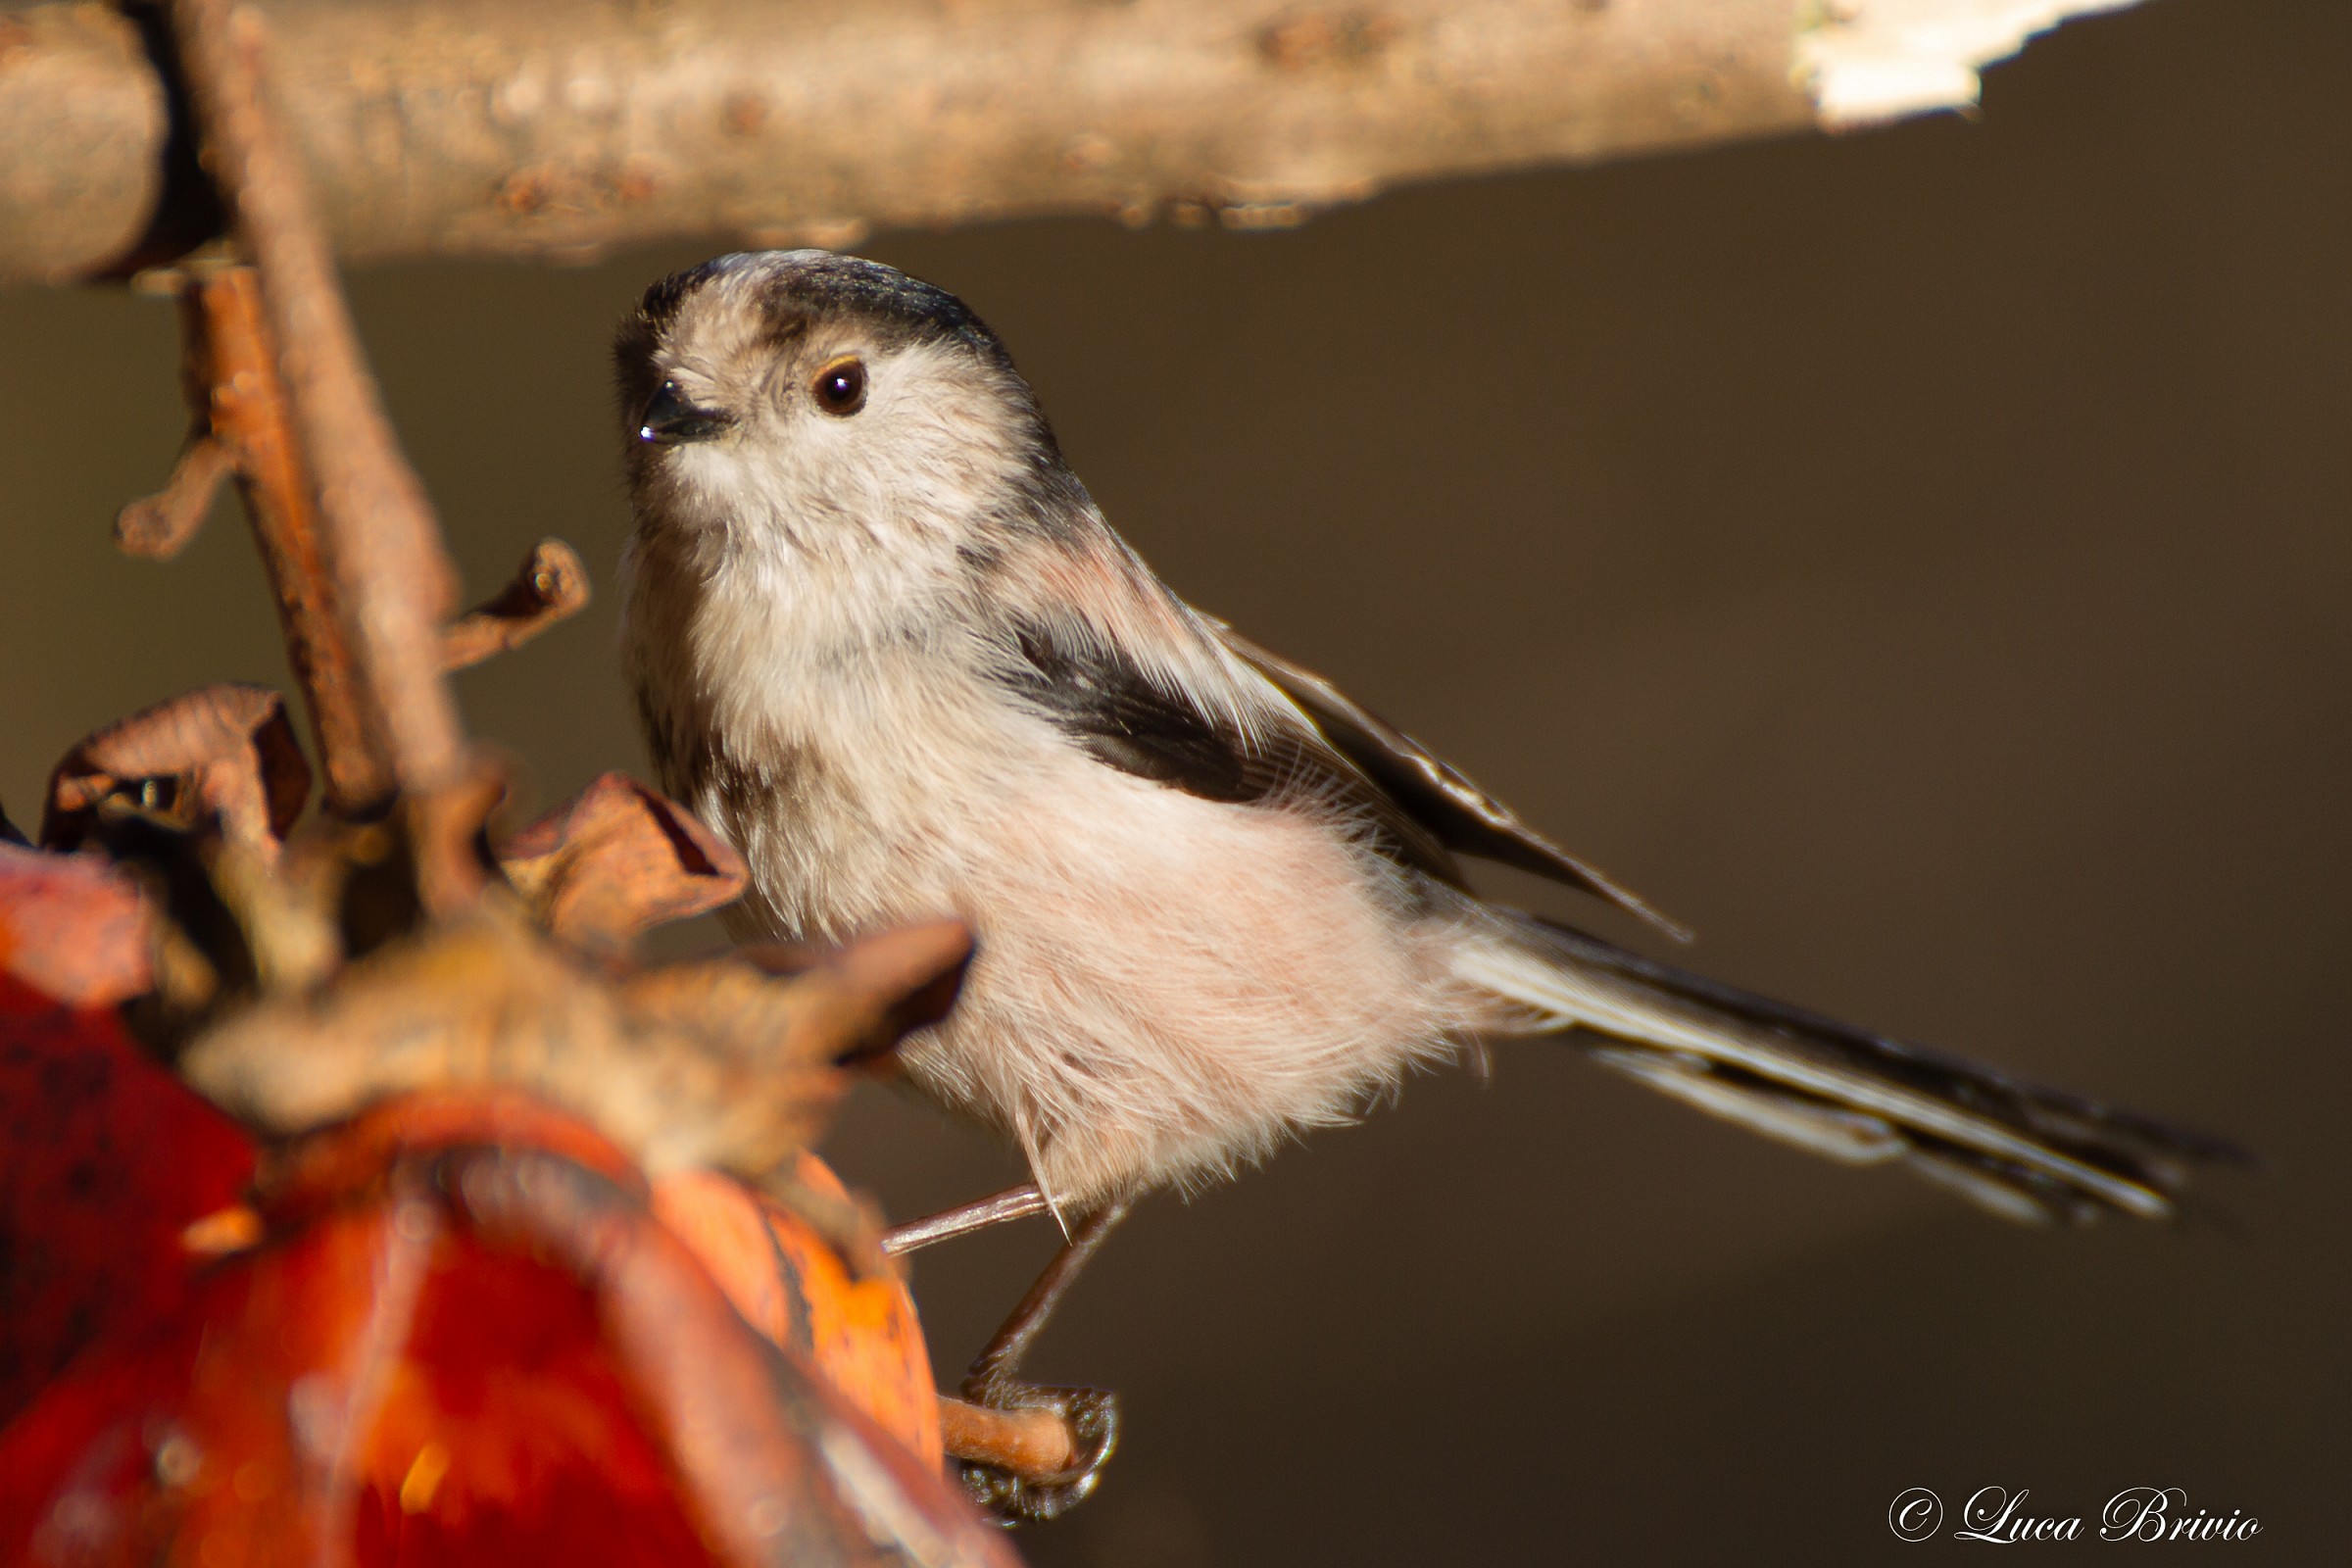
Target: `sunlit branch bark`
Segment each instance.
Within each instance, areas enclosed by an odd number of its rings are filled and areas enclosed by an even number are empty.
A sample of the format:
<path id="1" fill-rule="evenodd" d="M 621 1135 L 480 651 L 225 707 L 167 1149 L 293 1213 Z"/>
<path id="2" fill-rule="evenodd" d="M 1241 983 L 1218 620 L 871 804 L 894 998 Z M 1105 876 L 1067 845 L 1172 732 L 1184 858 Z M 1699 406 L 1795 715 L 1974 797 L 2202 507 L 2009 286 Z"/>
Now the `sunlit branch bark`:
<path id="1" fill-rule="evenodd" d="M 345 259 L 479 254 L 578 258 L 614 245 L 686 235 L 839 242 L 871 226 L 936 225 L 1008 215 L 1078 212 L 1263 227 L 1410 181 L 1849 123 L 1974 101 L 1975 68 L 2065 16 L 2125 0 L 278 0 L 268 6 L 282 111 L 334 250 Z M 0 10 L 0 281 L 69 280 L 149 259 L 191 222 L 174 205 L 201 181 L 166 178 L 170 101 L 130 22 L 83 2 Z"/>

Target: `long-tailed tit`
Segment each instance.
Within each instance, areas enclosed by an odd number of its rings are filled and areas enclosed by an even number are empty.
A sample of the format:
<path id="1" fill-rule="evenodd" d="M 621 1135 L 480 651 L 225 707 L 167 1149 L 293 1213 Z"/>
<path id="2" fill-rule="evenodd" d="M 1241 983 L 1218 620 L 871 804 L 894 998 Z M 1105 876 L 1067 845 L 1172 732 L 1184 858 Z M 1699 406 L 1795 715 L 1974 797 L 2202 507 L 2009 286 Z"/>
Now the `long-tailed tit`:
<path id="1" fill-rule="evenodd" d="M 656 283 L 621 329 L 615 353 L 636 527 L 629 553 L 624 662 L 663 781 L 740 849 L 753 870 L 739 933 L 816 940 L 951 912 L 977 930 L 979 953 L 954 1013 L 908 1045 L 904 1063 L 922 1092 L 1008 1136 L 1082 1250 L 1132 1194 L 1222 1178 L 1297 1129 L 1345 1121 L 1404 1072 L 1494 1037 L 1564 1034 L 1596 1060 L 1704 1110 L 1847 1163 L 1900 1165 L 2014 1219 L 2171 1214 L 2185 1159 L 2228 1154 L 2228 1146 L 1717 984 L 1469 892 L 1457 856 L 1537 871 L 1648 917 L 1644 905 L 1332 686 L 1180 601 L 1105 524 L 1000 340 L 955 296 L 872 262 L 803 251 L 729 256 Z M 1018 1402 L 1008 1372 L 1031 1322 L 974 1388 Z M 1078 1487 L 1012 1502 L 1045 1512 Z"/>

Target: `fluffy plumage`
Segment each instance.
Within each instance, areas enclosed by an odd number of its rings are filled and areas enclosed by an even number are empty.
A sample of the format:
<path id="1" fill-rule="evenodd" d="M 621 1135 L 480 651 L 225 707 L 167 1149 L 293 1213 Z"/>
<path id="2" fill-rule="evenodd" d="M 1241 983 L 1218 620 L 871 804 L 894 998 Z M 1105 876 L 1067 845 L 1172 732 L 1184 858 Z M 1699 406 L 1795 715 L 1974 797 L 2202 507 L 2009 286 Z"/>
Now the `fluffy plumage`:
<path id="1" fill-rule="evenodd" d="M 978 930 L 981 951 L 956 1010 L 906 1053 L 919 1087 L 1016 1140 L 1046 1194 L 1066 1212 L 1144 1188 L 1221 1176 L 1296 1129 L 1346 1120 L 1405 1071 L 1486 1036 L 1568 1031 L 1601 1062 L 1710 1112 L 1841 1160 L 1899 1163 L 2017 1219 L 2170 1212 L 2185 1160 L 2234 1153 L 2228 1146 L 1751 997 L 1472 897 L 1454 857 L 1467 854 L 1530 868 L 1646 914 L 1645 906 L 1335 689 L 1179 602 L 1111 531 L 1063 459 L 1032 393 L 994 335 L 953 296 L 874 264 L 810 251 L 728 257 L 657 283 L 621 330 L 616 357 L 636 526 L 629 553 L 624 658 L 662 779 L 747 856 L 754 889 L 734 917 L 746 934 L 821 939 L 922 916 L 956 913 Z"/>

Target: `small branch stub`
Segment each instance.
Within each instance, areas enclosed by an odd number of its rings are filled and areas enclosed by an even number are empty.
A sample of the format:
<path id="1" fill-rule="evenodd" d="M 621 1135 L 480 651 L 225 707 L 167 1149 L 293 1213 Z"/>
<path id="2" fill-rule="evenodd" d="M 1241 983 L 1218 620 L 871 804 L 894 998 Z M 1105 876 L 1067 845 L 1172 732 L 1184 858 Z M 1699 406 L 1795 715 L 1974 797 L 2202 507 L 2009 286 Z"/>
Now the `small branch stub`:
<path id="1" fill-rule="evenodd" d="M 162 491 L 122 507 L 116 523 L 117 543 L 128 554 L 152 560 L 169 560 L 184 549 L 198 530 L 222 483 L 236 468 L 236 461 L 228 446 L 207 429 L 191 434 Z"/>
<path id="2" fill-rule="evenodd" d="M 1002 1410 L 942 1395 L 939 1402 L 943 1444 L 948 1453 L 959 1460 L 984 1464 L 1023 1477 L 1050 1479 L 1068 1470 L 1077 1454 L 1068 1423 L 1056 1412 L 1044 1408 Z"/>

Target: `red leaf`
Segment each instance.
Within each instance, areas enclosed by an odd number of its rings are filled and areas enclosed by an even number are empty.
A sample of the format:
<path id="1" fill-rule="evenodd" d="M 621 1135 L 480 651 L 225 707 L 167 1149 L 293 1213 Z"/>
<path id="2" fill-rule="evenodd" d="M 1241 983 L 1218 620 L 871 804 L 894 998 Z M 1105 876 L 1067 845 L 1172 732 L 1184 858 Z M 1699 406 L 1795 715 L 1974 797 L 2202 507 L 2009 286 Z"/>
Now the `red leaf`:
<path id="1" fill-rule="evenodd" d="M 0 1556 L 94 1564 L 351 1561 L 357 1565 L 566 1563 L 710 1562 L 666 1461 L 604 1349 L 594 1298 L 562 1268 L 487 1248 L 463 1232 L 421 1226 L 387 1203 L 331 1215 L 270 1250 L 235 1259 L 199 1284 L 175 1322 L 85 1360 L 0 1439 Z"/>
<path id="2" fill-rule="evenodd" d="M 955 1561 L 1010 1568 L 1002 1540 L 949 1490 L 935 1456 L 910 1453 L 746 1326 L 692 1252 L 649 1209 L 645 1181 L 584 1124 L 509 1097 L 472 1107 L 449 1094 L 389 1102 L 299 1149 L 258 1201 L 271 1231 L 262 1244 L 189 1278 L 171 1319 L 123 1325 L 53 1383 L 0 1438 L 0 1561 L 195 1565 L 350 1561 L 358 1565 L 562 1563 L 570 1568 L 629 1563 Z"/>
<path id="3" fill-rule="evenodd" d="M 176 1311 L 185 1298 L 191 1259 L 180 1239 L 190 1223 L 235 1202 L 253 1169 L 253 1150 L 242 1131 L 135 1048 L 111 1010 L 71 1007 L 0 975 L 0 1420 L 12 1415 L 80 1348 L 101 1335 Z"/>

